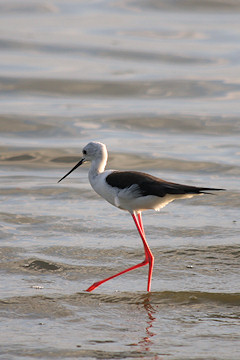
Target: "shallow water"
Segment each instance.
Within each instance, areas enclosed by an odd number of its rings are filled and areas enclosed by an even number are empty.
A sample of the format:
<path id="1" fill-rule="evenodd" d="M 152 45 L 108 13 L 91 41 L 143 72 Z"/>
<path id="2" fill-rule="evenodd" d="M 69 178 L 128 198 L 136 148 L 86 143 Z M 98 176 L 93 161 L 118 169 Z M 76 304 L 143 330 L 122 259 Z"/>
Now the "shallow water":
<path id="1" fill-rule="evenodd" d="M 1 205 L 0 254 L 0 309 L 1 317 L 0 358 L 5 359 L 135 359 L 239 359 L 240 346 L 239 235 L 239 194 L 240 156 L 239 139 L 240 128 L 239 113 L 240 82 L 239 77 L 239 19 L 240 5 L 238 1 L 102 1 L 86 3 L 78 1 L 18 1 L 0 2 L 0 150 L 0 193 Z M 90 187 L 87 177 L 88 165 L 84 165 L 63 182 L 56 183 L 79 159 L 82 147 L 93 139 L 107 144 L 109 152 L 108 168 L 146 171 L 167 180 L 195 185 L 226 188 L 224 192 L 169 204 L 159 212 L 150 211 L 143 214 L 146 235 L 155 257 L 152 292 L 147 295 L 147 268 L 141 268 L 104 284 L 90 294 L 83 291 L 94 282 L 142 261 L 143 257 L 142 245 L 130 216 L 114 208 L 98 197 Z"/>

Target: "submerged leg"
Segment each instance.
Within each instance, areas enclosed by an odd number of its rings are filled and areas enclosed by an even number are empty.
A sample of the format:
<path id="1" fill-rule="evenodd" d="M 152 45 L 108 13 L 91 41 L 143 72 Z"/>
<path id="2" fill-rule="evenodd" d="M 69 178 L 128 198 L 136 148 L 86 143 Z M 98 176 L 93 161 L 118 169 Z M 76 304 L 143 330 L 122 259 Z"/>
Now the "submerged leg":
<path id="1" fill-rule="evenodd" d="M 107 278 L 94 283 L 94 284 L 89 287 L 86 291 L 90 292 L 92 291 L 105 282 L 132 270 L 139 268 L 148 264 L 149 264 L 149 268 L 148 281 L 147 291 L 150 291 L 151 285 L 152 272 L 153 268 L 154 258 L 149 247 L 145 238 L 143 224 L 142 225 L 141 213 L 138 214 L 138 220 L 135 214 L 133 212 L 132 216 L 140 235 L 143 242 L 145 253 L 145 260 L 142 262 L 138 264 L 124 270 L 118 273 Z"/>

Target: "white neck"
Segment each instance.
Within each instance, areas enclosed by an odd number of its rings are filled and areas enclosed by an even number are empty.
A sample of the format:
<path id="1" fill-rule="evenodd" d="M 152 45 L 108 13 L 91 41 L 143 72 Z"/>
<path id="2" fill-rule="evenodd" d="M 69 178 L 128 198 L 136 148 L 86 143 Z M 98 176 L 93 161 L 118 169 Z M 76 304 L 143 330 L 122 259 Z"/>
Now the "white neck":
<path id="1" fill-rule="evenodd" d="M 100 143 L 101 147 L 100 146 L 99 151 L 92 157 L 91 162 L 91 166 L 89 170 L 88 177 L 91 184 L 94 189 L 94 184 L 96 183 L 96 179 L 98 176 L 100 174 L 104 172 L 107 163 L 108 155 L 107 150 L 105 145 L 101 144 Z"/>
<path id="2" fill-rule="evenodd" d="M 108 155 L 107 152 L 104 151 L 98 156 L 92 160 L 90 169 L 89 170 L 89 178 L 90 182 L 100 174 L 104 172 L 107 162 Z"/>
<path id="3" fill-rule="evenodd" d="M 94 159 L 91 164 L 91 166 L 89 170 L 89 174 L 90 172 L 91 174 L 96 176 L 97 175 L 103 172 L 104 172 L 107 160 L 105 159 Z"/>

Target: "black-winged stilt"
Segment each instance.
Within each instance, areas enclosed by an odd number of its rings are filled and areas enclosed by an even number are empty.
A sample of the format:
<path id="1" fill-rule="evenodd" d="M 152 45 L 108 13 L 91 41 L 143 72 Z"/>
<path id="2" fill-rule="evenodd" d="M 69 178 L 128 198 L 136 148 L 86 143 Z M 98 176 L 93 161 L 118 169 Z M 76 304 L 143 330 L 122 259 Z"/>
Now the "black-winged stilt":
<path id="1" fill-rule="evenodd" d="M 86 291 L 90 292 L 105 282 L 127 272 L 149 264 L 147 291 L 150 291 L 154 259 L 153 255 L 147 243 L 141 216 L 141 212 L 145 210 L 152 209 L 159 210 L 174 200 L 181 199 L 190 198 L 197 195 L 210 194 L 206 191 L 216 191 L 225 189 L 198 187 L 185 185 L 169 182 L 150 175 L 145 173 L 134 171 L 125 171 L 105 170 L 108 156 L 107 149 L 105 145 L 99 142 L 90 142 L 82 149 L 83 157 L 69 172 L 57 182 L 61 181 L 82 164 L 87 161 L 91 161 L 91 165 L 88 176 L 91 186 L 97 193 L 110 203 L 122 210 L 129 211 L 135 223 L 143 243 L 145 254 L 145 258 L 143 262 L 124 270 L 119 273 L 97 282 L 90 286 Z"/>

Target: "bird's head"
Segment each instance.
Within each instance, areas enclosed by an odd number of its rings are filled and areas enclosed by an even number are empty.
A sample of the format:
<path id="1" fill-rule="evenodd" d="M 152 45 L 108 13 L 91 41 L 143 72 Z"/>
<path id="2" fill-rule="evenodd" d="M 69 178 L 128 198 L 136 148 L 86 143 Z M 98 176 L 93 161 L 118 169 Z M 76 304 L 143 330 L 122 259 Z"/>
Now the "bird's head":
<path id="1" fill-rule="evenodd" d="M 61 181 L 85 162 L 90 161 L 90 162 L 95 160 L 101 162 L 106 163 L 108 155 L 106 146 L 102 143 L 98 142 L 90 142 L 83 148 L 82 153 L 83 154 L 81 159 L 71 170 L 58 181 L 59 182 Z"/>

